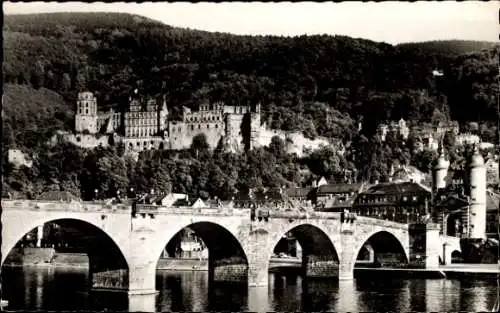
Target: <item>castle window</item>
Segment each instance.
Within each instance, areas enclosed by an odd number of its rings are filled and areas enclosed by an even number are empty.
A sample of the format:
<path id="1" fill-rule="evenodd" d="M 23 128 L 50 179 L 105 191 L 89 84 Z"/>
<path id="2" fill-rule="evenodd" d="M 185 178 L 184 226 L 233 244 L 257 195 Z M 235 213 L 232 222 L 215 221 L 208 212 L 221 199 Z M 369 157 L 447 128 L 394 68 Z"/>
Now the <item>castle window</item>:
<path id="1" fill-rule="evenodd" d="M 215 124 L 215 128 L 218 128 L 218 124 Z"/>
<path id="2" fill-rule="evenodd" d="M 137 142 L 137 146 L 140 146 L 140 142 Z"/>
<path id="3" fill-rule="evenodd" d="M 201 129 L 201 125 L 198 125 L 198 129 Z"/>
<path id="4" fill-rule="evenodd" d="M 86 113 L 84 114 L 88 114 L 88 109 L 86 109 Z"/>
<path id="5" fill-rule="evenodd" d="M 194 125 L 191 125 L 191 130 L 194 130 Z"/>
<path id="6" fill-rule="evenodd" d="M 207 129 L 211 128 L 210 127 L 209 123 L 208 125 L 207 123 Z"/>

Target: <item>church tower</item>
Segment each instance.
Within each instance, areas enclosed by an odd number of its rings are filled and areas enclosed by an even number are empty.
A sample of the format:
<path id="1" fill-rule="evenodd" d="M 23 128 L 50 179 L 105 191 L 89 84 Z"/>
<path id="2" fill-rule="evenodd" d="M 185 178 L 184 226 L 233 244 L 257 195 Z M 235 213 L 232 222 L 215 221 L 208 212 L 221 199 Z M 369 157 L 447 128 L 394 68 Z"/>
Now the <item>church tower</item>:
<path id="1" fill-rule="evenodd" d="M 78 92 L 76 115 L 75 116 L 75 131 L 80 133 L 86 131 L 87 131 L 91 134 L 97 133 L 97 118 L 98 120 L 97 111 L 97 102 L 95 97 L 92 92 Z"/>
<path id="2" fill-rule="evenodd" d="M 473 152 L 468 165 L 470 203 L 469 208 L 469 226 L 468 228 L 469 238 L 474 239 L 481 239 L 486 237 L 486 170 L 483 157 L 480 154 L 476 145 L 474 145 Z"/>

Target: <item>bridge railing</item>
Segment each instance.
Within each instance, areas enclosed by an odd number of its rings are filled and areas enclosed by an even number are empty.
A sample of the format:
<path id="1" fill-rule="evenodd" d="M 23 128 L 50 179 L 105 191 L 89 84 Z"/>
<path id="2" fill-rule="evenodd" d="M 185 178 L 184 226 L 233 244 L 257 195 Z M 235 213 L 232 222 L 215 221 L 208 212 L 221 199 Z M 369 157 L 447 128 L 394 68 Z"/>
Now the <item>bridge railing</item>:
<path id="1" fill-rule="evenodd" d="M 377 225 L 385 227 L 397 227 L 399 228 L 404 227 L 408 227 L 408 224 L 395 221 L 380 219 L 372 217 L 362 216 L 357 216 L 356 219 L 356 223 L 366 224 Z"/>
<path id="2" fill-rule="evenodd" d="M 269 217 L 272 218 L 296 219 L 340 219 L 340 213 L 334 212 L 327 212 L 309 211 L 303 212 L 291 211 L 269 210 Z"/>
<path id="3" fill-rule="evenodd" d="M 191 215 L 195 214 L 198 215 L 210 215 L 233 216 L 243 216 L 249 214 L 249 209 L 237 209 L 229 207 L 205 207 L 201 208 L 185 207 L 173 207 L 154 205 L 141 204 L 136 206 L 135 211 L 136 214 L 168 214 Z"/>
<path id="4" fill-rule="evenodd" d="M 90 202 L 79 202 L 75 201 L 71 202 L 51 201 L 22 200 L 21 200 L 2 200 L 2 209 L 7 210 L 12 209 L 17 210 L 21 209 L 25 210 L 44 211 L 57 211 L 80 212 L 131 212 L 131 207 L 124 204 L 106 204 Z"/>

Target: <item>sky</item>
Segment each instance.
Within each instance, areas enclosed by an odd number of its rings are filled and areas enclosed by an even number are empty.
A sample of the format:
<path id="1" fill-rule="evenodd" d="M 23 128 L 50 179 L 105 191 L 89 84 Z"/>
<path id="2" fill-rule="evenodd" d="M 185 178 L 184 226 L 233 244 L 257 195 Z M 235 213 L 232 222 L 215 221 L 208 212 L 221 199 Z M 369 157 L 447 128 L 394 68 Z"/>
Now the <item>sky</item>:
<path id="1" fill-rule="evenodd" d="M 321 34 L 342 35 L 358 38 L 362 38 L 394 44 L 405 42 L 452 39 L 491 41 L 498 41 L 500 32 L 498 19 L 499 1 L 484 2 L 474 1 L 459 2 L 453 1 L 433 2 L 391 2 L 359 2 L 321 3 L 311 2 L 289 3 L 285 2 L 273 3 L 252 2 L 200 3 L 179 2 L 173 3 L 128 3 L 120 2 L 110 3 L 96 2 L 92 3 L 80 2 L 40 2 L 18 3 L 3 2 L 4 14 L 19 14 L 49 12 L 120 12 L 138 14 L 173 26 L 210 31 L 214 31 L 248 35 L 281 35 L 288 36 Z"/>

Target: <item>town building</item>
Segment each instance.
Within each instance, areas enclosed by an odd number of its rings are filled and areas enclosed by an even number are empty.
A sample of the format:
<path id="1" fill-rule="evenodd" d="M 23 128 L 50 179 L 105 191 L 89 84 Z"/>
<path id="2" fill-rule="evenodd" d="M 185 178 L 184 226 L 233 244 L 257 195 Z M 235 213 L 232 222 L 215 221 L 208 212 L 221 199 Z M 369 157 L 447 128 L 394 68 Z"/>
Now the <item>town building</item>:
<path id="1" fill-rule="evenodd" d="M 389 124 L 380 124 L 378 128 L 378 135 L 380 139 L 383 143 L 386 139 L 387 134 L 390 132 L 404 140 L 407 140 L 410 133 L 410 129 L 407 125 L 405 120 L 401 118 L 398 122 L 391 121 Z"/>
<path id="2" fill-rule="evenodd" d="M 346 209 L 350 209 L 355 199 L 361 190 L 364 185 L 359 183 L 354 184 L 344 183 L 340 183 L 338 184 L 328 184 L 322 185 L 318 187 L 315 193 L 315 200 L 316 210 L 323 211 L 331 211 L 342 212 Z"/>
<path id="3" fill-rule="evenodd" d="M 360 193 L 355 200 L 350 211 L 362 216 L 374 217 L 402 222 L 412 222 L 421 221 L 428 217 L 430 211 L 431 189 L 424 185 L 414 182 L 388 182 L 377 184 Z"/>

